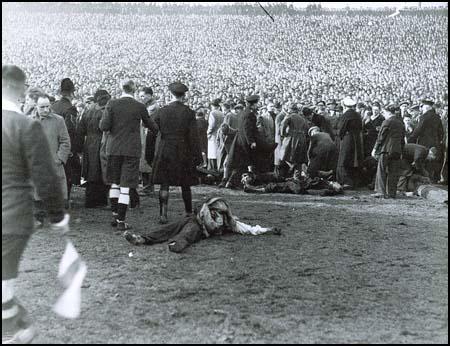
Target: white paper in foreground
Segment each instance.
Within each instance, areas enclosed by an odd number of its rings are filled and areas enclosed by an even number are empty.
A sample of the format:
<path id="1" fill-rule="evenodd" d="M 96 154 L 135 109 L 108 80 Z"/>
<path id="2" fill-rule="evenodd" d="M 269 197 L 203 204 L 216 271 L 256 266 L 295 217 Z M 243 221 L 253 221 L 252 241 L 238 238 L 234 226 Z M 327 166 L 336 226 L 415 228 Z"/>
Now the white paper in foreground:
<path id="1" fill-rule="evenodd" d="M 53 307 L 53 311 L 63 317 L 73 319 L 79 317 L 81 309 L 81 289 L 82 283 L 87 272 L 87 267 L 85 263 L 81 261 L 77 270 L 66 284 L 65 290 Z M 58 279 L 62 279 L 73 262 L 81 260 L 72 243 L 67 241 L 66 249 L 59 265 Z"/>

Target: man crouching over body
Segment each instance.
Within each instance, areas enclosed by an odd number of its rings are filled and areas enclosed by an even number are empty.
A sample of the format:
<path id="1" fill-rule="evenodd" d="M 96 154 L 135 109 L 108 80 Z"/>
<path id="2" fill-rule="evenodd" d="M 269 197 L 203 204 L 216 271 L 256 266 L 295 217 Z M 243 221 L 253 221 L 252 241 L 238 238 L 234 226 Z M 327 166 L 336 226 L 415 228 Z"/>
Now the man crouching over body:
<path id="1" fill-rule="evenodd" d="M 208 237 L 213 236 L 221 235 L 225 233 L 234 233 L 256 235 L 265 234 L 269 233 L 279 235 L 281 234 L 281 230 L 277 228 L 264 228 L 260 226 L 251 226 L 239 221 L 232 213 L 228 202 L 218 196 L 210 199 L 195 210 L 194 215 L 188 217 L 159 229 L 147 232 L 146 234 L 138 235 L 126 230 L 123 234 L 126 240 L 135 245 L 151 245 L 164 242 L 169 241 L 169 250 L 177 253 L 181 252 L 190 245 Z"/>

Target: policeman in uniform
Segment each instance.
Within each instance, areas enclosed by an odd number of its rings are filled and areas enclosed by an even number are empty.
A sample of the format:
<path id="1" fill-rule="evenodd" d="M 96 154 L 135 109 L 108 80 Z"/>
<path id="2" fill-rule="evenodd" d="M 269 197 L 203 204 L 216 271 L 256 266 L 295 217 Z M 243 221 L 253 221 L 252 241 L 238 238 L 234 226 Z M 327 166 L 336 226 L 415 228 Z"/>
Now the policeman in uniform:
<path id="1" fill-rule="evenodd" d="M 188 90 L 187 86 L 179 82 L 176 82 L 169 85 L 169 89 L 173 96 L 172 100 L 169 104 L 155 112 L 154 119 L 158 125 L 160 130 L 155 153 L 154 164 L 152 174 L 152 184 L 161 184 L 159 197 L 160 205 L 160 223 L 164 224 L 168 223 L 167 212 L 168 212 L 169 186 L 180 186 L 182 191 L 182 197 L 184 202 L 186 215 L 192 215 L 192 201 L 191 186 L 197 184 L 198 180 L 196 168 L 202 161 L 202 157 L 199 144 L 199 139 L 196 122 L 195 112 L 184 104 L 185 94 Z"/>

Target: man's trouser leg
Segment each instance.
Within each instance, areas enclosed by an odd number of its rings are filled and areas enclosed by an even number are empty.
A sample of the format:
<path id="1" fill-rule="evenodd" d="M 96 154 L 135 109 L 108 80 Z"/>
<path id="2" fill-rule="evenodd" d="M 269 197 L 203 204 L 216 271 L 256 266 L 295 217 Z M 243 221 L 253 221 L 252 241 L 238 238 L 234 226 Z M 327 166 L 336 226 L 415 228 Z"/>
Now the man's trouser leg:
<path id="1" fill-rule="evenodd" d="M 165 184 L 161 184 L 163 185 L 160 185 L 159 197 L 160 211 L 160 218 L 159 223 L 164 224 L 168 222 L 168 211 L 169 191 L 169 185 Z"/>
<path id="2" fill-rule="evenodd" d="M 391 158 L 391 157 L 387 160 L 389 160 L 387 167 L 387 177 L 386 186 L 389 198 L 395 198 L 397 193 L 397 186 L 399 181 L 400 167 L 400 160 L 397 158 Z"/>
<path id="3" fill-rule="evenodd" d="M 181 187 L 182 193 L 182 197 L 184 204 L 185 208 L 185 212 L 188 214 L 191 214 L 192 212 L 192 194 L 190 186 L 183 186 Z"/>
<path id="4" fill-rule="evenodd" d="M 400 163 L 400 167 L 399 178 L 397 186 L 397 190 L 399 191 L 406 192 L 408 191 L 408 182 L 410 178 L 413 174 L 413 169 L 411 165 L 406 161 L 401 159 Z"/>
<path id="5" fill-rule="evenodd" d="M 387 176 L 386 168 L 387 160 L 387 154 L 383 153 L 384 154 L 381 154 L 379 158 L 376 177 L 375 184 L 375 191 L 380 194 L 387 196 L 386 188 Z"/>
<path id="6" fill-rule="evenodd" d="M 181 252 L 190 245 L 201 240 L 203 232 L 199 224 L 193 220 L 189 220 L 182 228 L 179 233 L 173 236 L 169 241 L 169 250 L 177 253 Z"/>

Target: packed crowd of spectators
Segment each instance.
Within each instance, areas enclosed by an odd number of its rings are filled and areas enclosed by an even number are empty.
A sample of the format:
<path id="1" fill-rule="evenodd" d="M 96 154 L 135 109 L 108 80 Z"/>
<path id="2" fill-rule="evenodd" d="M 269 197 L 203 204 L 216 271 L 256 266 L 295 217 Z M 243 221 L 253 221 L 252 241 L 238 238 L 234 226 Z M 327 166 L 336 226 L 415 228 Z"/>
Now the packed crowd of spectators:
<path id="1" fill-rule="evenodd" d="M 9 9 L 35 12 L 56 13 L 92 13 L 117 14 L 171 15 L 209 15 L 213 14 L 222 15 L 249 15 L 253 16 L 261 15 L 261 8 L 259 4 L 255 2 L 217 3 L 213 6 L 198 3 L 160 2 L 153 3 L 145 2 L 118 3 L 104 2 L 57 2 L 50 6 L 42 7 L 41 4 L 37 3 L 12 3 L 7 5 Z M 350 12 L 358 14 L 387 15 L 387 12 L 395 8 L 396 3 L 385 3 L 387 6 L 374 8 L 356 8 L 348 6 L 337 8 L 329 8 L 318 3 L 310 3 L 305 6 L 294 6 L 293 3 L 278 2 L 272 2 L 268 3 L 264 3 L 264 7 L 272 14 L 276 16 L 291 15 L 309 15 L 317 13 L 330 14 L 334 14 L 344 12 Z M 434 6 L 427 5 L 419 14 L 429 13 L 446 7 L 446 3 L 434 3 Z M 405 10 L 412 10 L 417 9 L 417 3 L 406 4 L 401 8 Z"/>
<path id="2" fill-rule="evenodd" d="M 282 103 L 303 100 L 314 103 L 319 100 L 340 99 L 349 95 L 359 102 L 378 100 L 385 104 L 407 100 L 414 103 L 424 96 L 441 102 L 448 89 L 448 35 L 447 28 L 448 12 L 444 10 L 431 12 L 416 10 L 391 18 L 374 11 L 374 15 L 353 13 L 276 16 L 273 23 L 267 16 L 209 15 L 157 15 L 74 13 L 3 11 L 2 63 L 13 63 L 23 67 L 30 78 L 30 85 L 37 86 L 54 95 L 58 93 L 59 81 L 68 76 L 75 82 L 79 100 L 91 95 L 99 88 L 104 88 L 116 96 L 120 93 L 119 82 L 122 78 L 132 78 L 142 85 L 151 86 L 163 105 L 170 97 L 166 86 L 175 79 L 185 83 L 190 89 L 189 99 L 192 106 L 210 101 L 215 98 L 242 98 L 246 95 L 256 93 Z M 43 10 L 54 5 L 39 3 Z"/>

